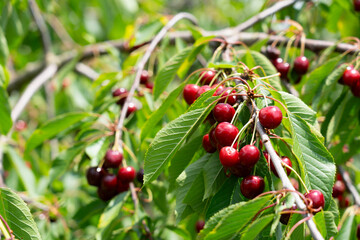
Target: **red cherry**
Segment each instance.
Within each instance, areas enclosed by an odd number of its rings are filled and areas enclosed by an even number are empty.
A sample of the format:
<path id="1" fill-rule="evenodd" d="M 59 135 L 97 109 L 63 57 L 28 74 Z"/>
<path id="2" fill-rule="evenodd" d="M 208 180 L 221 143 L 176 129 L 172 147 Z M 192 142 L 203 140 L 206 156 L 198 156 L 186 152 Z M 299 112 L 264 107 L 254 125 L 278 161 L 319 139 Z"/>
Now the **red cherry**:
<path id="1" fill-rule="evenodd" d="M 104 190 L 109 190 L 109 191 L 113 190 L 115 191 L 117 187 L 117 176 L 113 174 L 107 174 L 102 178 L 101 183 L 101 188 Z"/>
<path id="2" fill-rule="evenodd" d="M 200 220 L 196 222 L 196 224 L 195 228 L 197 233 L 198 233 L 204 228 L 205 224 L 206 223 L 202 220 Z"/>
<path id="3" fill-rule="evenodd" d="M 309 193 L 304 194 L 305 198 L 307 198 L 311 199 L 313 203 L 312 207 L 313 209 L 317 209 L 321 207 L 324 208 L 325 204 L 325 200 L 323 195 L 321 191 L 317 190 L 310 190 Z"/>
<path id="4" fill-rule="evenodd" d="M 344 72 L 348 70 L 350 70 L 354 69 L 354 66 L 350 64 L 350 65 L 347 66 Z M 343 75 L 342 75 L 338 82 L 339 84 L 343 84 L 344 85 Z"/>
<path id="5" fill-rule="evenodd" d="M 357 83 L 358 82 L 360 82 L 360 73 L 355 69 L 349 69 L 347 68 L 344 72 L 342 76 L 343 83 L 348 86 L 351 87 Z"/>
<path id="6" fill-rule="evenodd" d="M 217 142 L 215 135 L 215 128 L 213 128 L 209 133 L 209 138 L 210 142 L 214 148 L 215 147 L 216 147 L 218 143 Z"/>
<path id="7" fill-rule="evenodd" d="M 208 85 L 212 82 L 216 75 L 216 71 L 210 70 L 205 70 L 207 71 L 202 71 L 200 75 L 200 82 L 204 85 Z"/>
<path id="8" fill-rule="evenodd" d="M 115 168 L 119 167 L 122 161 L 123 157 L 122 153 L 118 151 L 109 149 L 110 150 L 107 150 L 105 157 L 104 167 L 107 168 Z"/>
<path id="9" fill-rule="evenodd" d="M 134 113 L 137 109 L 136 105 L 133 103 L 129 103 L 126 115 L 126 117 L 130 116 L 133 112 Z"/>
<path id="10" fill-rule="evenodd" d="M 277 58 L 274 63 L 275 67 L 280 74 L 281 78 L 286 79 L 287 79 L 287 76 L 290 69 L 290 64 L 286 62 L 282 61 L 284 60 L 280 58 Z"/>
<path id="11" fill-rule="evenodd" d="M 97 191 L 97 193 L 100 199 L 104 201 L 107 201 L 111 199 L 117 194 L 116 190 L 112 190 L 104 189 L 100 187 L 99 187 Z"/>
<path id="12" fill-rule="evenodd" d="M 259 149 L 255 146 L 251 145 L 247 145 L 243 147 L 242 147 L 239 153 L 240 163 L 242 165 L 246 167 L 251 168 L 257 163 L 260 157 L 260 153 Z"/>
<path id="13" fill-rule="evenodd" d="M 360 80 L 356 82 L 351 88 L 351 90 L 354 96 L 356 97 L 360 97 Z"/>
<path id="14" fill-rule="evenodd" d="M 334 185 L 333 187 L 333 191 L 332 195 L 335 199 L 336 198 L 342 195 L 343 195 L 344 191 L 345 193 L 346 188 L 345 184 L 343 184 L 345 183 L 339 180 L 337 180 Z"/>
<path id="15" fill-rule="evenodd" d="M 357 233 L 356 234 L 358 235 L 356 235 L 359 240 L 360 238 L 360 224 L 358 224 L 357 229 Z M 358 1 L 359 3 L 359 10 L 357 11 L 360 11 L 360 1 Z"/>
<path id="16" fill-rule="evenodd" d="M 126 183 L 132 182 L 135 178 L 136 176 L 136 172 L 134 168 L 130 166 L 126 167 L 123 167 L 119 169 L 118 173 L 118 177 L 121 182 Z"/>
<path id="17" fill-rule="evenodd" d="M 280 221 L 282 224 L 287 225 L 289 220 L 291 216 L 291 214 L 289 213 L 284 213 L 286 214 L 281 214 Z M 296 204 L 292 204 L 294 205 L 290 208 L 284 209 L 284 211 L 295 210 L 297 209 L 297 205 Z"/>
<path id="18" fill-rule="evenodd" d="M 245 177 L 250 175 L 252 171 L 252 168 L 245 167 L 240 164 L 239 164 L 235 166 L 230 168 L 230 172 L 234 175 L 238 177 Z"/>
<path id="19" fill-rule="evenodd" d="M 129 183 L 125 182 L 119 181 L 117 183 L 117 192 L 120 193 L 124 192 L 129 190 Z"/>
<path id="20" fill-rule="evenodd" d="M 190 105 L 196 100 L 196 94 L 200 88 L 198 85 L 192 84 L 187 84 L 184 88 L 183 92 L 183 96 L 186 102 Z"/>
<path id="21" fill-rule="evenodd" d="M 353 0 L 354 10 L 358 12 L 360 12 L 360 0 Z"/>
<path id="22" fill-rule="evenodd" d="M 222 165 L 227 168 L 232 167 L 233 167 L 239 164 L 239 153 L 236 149 L 232 147 L 227 146 L 222 148 L 221 149 L 219 153 L 219 158 Z"/>
<path id="23" fill-rule="evenodd" d="M 214 92 L 213 96 L 219 96 L 222 91 L 224 91 L 225 87 L 222 85 L 215 84 L 210 88 L 214 89 L 216 88 L 215 92 Z"/>
<path id="24" fill-rule="evenodd" d="M 266 50 L 266 54 L 269 59 L 272 60 L 279 58 L 280 54 L 281 53 L 279 49 L 275 47 L 273 47 L 269 45 L 270 46 L 267 46 Z"/>
<path id="25" fill-rule="evenodd" d="M 104 169 L 97 167 L 90 167 L 87 171 L 86 175 L 87 179 L 89 185 L 96 186 L 100 186 L 102 178 L 106 175 L 106 173 Z"/>
<path id="26" fill-rule="evenodd" d="M 212 112 L 214 117 L 217 122 L 231 122 L 232 119 L 235 113 L 235 110 L 230 104 L 226 103 L 219 103 L 214 107 L 213 112 Z"/>
<path id="27" fill-rule="evenodd" d="M 339 196 L 338 198 L 339 202 L 339 207 L 342 208 L 346 208 L 350 205 L 350 201 L 348 197 Z"/>
<path id="28" fill-rule="evenodd" d="M 136 178 L 139 183 L 143 184 L 144 170 L 143 169 L 139 169 L 139 170 L 136 174 Z"/>
<path id="29" fill-rule="evenodd" d="M 145 87 L 151 90 L 153 90 L 154 85 L 155 84 L 151 82 L 147 82 L 146 84 L 145 82 Z"/>
<path id="30" fill-rule="evenodd" d="M 219 90 L 218 95 L 218 96 L 225 97 L 219 100 L 219 103 L 223 103 L 226 102 L 231 105 L 234 105 L 237 101 L 237 96 L 233 95 L 232 96 L 226 97 L 227 96 L 231 94 L 235 94 L 237 92 L 230 87 L 228 87 L 226 88 L 222 91 L 220 92 Z"/>
<path id="31" fill-rule="evenodd" d="M 282 113 L 280 109 L 276 106 L 270 106 L 268 107 L 262 108 L 259 113 L 259 120 L 263 127 L 270 129 L 274 129 L 278 127 L 280 124 L 282 120 Z"/>
<path id="32" fill-rule="evenodd" d="M 201 86 L 197 92 L 195 96 L 195 100 L 196 99 L 202 94 L 212 89 L 211 88 L 211 87 L 207 85 L 203 85 L 205 86 Z"/>
<path id="33" fill-rule="evenodd" d="M 213 114 L 210 113 L 207 117 L 204 122 L 206 122 L 207 121 L 211 126 L 215 124 L 216 122 L 215 117 L 214 119 Z"/>
<path id="34" fill-rule="evenodd" d="M 337 173 L 336 176 L 336 180 L 343 181 L 342 177 L 340 173 Z"/>
<path id="35" fill-rule="evenodd" d="M 294 62 L 294 71 L 299 74 L 301 75 L 305 74 L 308 70 L 309 66 L 309 60 L 304 56 L 300 56 L 296 58 Z"/>
<path id="36" fill-rule="evenodd" d="M 253 199 L 254 198 L 263 192 L 265 186 L 263 177 L 251 175 L 244 178 L 241 183 L 240 188 L 242 195 L 249 199 Z"/>
<path id="37" fill-rule="evenodd" d="M 114 98 L 116 97 L 120 99 L 116 102 L 118 105 L 122 105 L 124 104 L 128 93 L 126 89 L 124 88 L 117 88 L 119 89 L 115 89 L 112 93 L 112 94 Z"/>
<path id="38" fill-rule="evenodd" d="M 292 163 L 290 159 L 288 157 L 284 156 L 282 156 L 281 159 L 282 162 L 291 167 L 292 167 Z M 277 178 L 278 177 L 279 177 L 273 164 L 272 159 L 270 162 L 270 166 L 271 170 Z M 285 170 L 288 176 L 291 174 L 291 170 L 288 168 L 284 167 Z"/>
<path id="39" fill-rule="evenodd" d="M 217 143 L 221 145 L 222 146 L 231 146 L 231 145 L 237 136 L 237 135 L 239 132 L 238 128 L 235 126 L 229 123 L 225 122 L 220 122 L 215 129 L 215 137 L 217 141 Z"/>
<path id="40" fill-rule="evenodd" d="M 213 153 L 217 150 L 216 149 L 211 143 L 209 138 L 209 134 L 207 134 L 203 136 L 202 144 L 204 149 L 206 149 L 204 150 L 209 153 Z"/>
<path id="41" fill-rule="evenodd" d="M 148 71 L 144 70 L 143 70 L 140 77 L 140 83 L 142 84 L 146 84 L 148 81 L 150 77 Z"/>

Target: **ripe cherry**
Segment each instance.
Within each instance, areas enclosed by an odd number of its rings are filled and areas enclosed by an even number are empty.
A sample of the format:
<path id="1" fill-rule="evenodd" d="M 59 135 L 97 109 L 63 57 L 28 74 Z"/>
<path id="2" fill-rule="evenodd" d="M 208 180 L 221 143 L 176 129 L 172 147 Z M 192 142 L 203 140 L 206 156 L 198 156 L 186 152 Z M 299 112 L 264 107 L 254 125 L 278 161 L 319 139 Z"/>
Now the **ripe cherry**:
<path id="1" fill-rule="evenodd" d="M 150 90 L 153 90 L 154 85 L 155 84 L 151 82 L 147 82 L 146 84 L 145 82 L 145 87 Z"/>
<path id="2" fill-rule="evenodd" d="M 236 149 L 232 147 L 227 146 L 222 148 L 221 149 L 219 153 L 219 158 L 221 163 L 224 167 L 229 168 L 233 167 L 239 164 L 239 153 Z"/>
<path id="3" fill-rule="evenodd" d="M 244 196 L 249 199 L 253 199 L 254 198 L 263 192 L 265 186 L 263 177 L 251 175 L 246 177 L 242 180 L 240 187 L 241 192 L 243 195 Z"/>
<path id="4" fill-rule="evenodd" d="M 245 167 L 240 164 L 239 164 L 235 166 L 230 168 L 230 172 L 234 175 L 238 177 L 245 177 L 250 175 L 252 171 L 252 168 Z"/>
<path id="5" fill-rule="evenodd" d="M 214 147 L 211 143 L 209 138 L 209 134 L 207 134 L 203 136 L 202 144 L 204 149 L 205 149 L 206 152 L 210 153 L 214 153 L 216 151 L 216 147 Z"/>
<path id="6" fill-rule="evenodd" d="M 282 120 L 282 113 L 280 109 L 276 106 L 267 106 L 269 107 L 262 108 L 259 113 L 259 120 L 262 125 L 266 128 L 270 129 L 274 129 L 278 127 L 280 124 Z"/>
<path id="7" fill-rule="evenodd" d="M 139 170 L 136 174 L 136 178 L 139 183 L 143 184 L 144 172 L 144 170 L 143 169 L 139 169 Z"/>
<path id="8" fill-rule="evenodd" d="M 360 238 L 360 225 L 359 223 L 357 227 L 357 231 L 356 235 L 359 240 Z M 359 10 L 357 11 L 360 11 L 360 1 L 358 1 L 359 3 Z"/>
<path id="9" fill-rule="evenodd" d="M 213 112 L 212 112 L 214 117 L 217 122 L 231 122 L 232 119 L 235 113 L 235 110 L 230 104 L 226 103 L 219 103 L 214 107 Z"/>
<path id="10" fill-rule="evenodd" d="M 143 70 L 140 77 L 140 83 L 142 84 L 146 84 L 148 81 L 150 77 L 149 78 L 149 74 L 148 71 L 144 70 Z"/>
<path id="11" fill-rule="evenodd" d="M 136 105 L 134 103 L 130 102 L 128 105 L 128 108 L 126 113 L 126 117 L 130 116 L 130 115 L 136 111 L 137 109 Z"/>
<path id="12" fill-rule="evenodd" d="M 97 167 L 90 167 L 87 171 L 86 175 L 87 179 L 89 185 L 96 186 L 100 186 L 101 182 L 101 180 L 106 173 L 104 169 Z"/>
<path id="13" fill-rule="evenodd" d="M 117 183 L 117 192 L 120 193 L 124 192 L 129 190 L 129 183 L 125 182 L 119 181 Z"/>
<path id="14" fill-rule="evenodd" d="M 339 203 L 339 207 L 341 208 L 345 208 L 349 207 L 350 203 L 350 201 L 348 197 L 346 196 L 347 197 L 341 196 L 338 197 Z"/>
<path id="15" fill-rule="evenodd" d="M 105 157 L 104 167 L 107 168 L 115 168 L 119 167 L 122 161 L 123 157 L 122 153 L 118 151 L 109 149 L 110 150 L 107 150 Z"/>
<path id="16" fill-rule="evenodd" d="M 230 87 L 228 87 L 224 89 L 224 90 L 220 92 L 219 90 L 218 95 L 219 96 L 224 97 L 218 101 L 220 102 L 218 103 L 222 103 L 226 102 L 231 105 L 234 105 L 237 101 L 237 96 L 233 95 L 226 97 L 227 96 L 231 94 L 235 94 L 237 92 Z"/>
<path id="17" fill-rule="evenodd" d="M 288 157 L 284 156 L 282 156 L 281 159 L 282 162 L 287 165 L 291 167 L 292 167 L 292 163 L 290 159 Z M 272 159 L 270 162 L 270 166 L 271 170 L 277 178 L 278 177 L 279 177 L 273 164 Z M 287 169 L 284 165 L 285 171 L 289 177 L 290 173 L 291 175 L 291 171 L 288 167 Z"/>
<path id="18" fill-rule="evenodd" d="M 281 214 L 280 221 L 282 224 L 287 225 L 291 216 L 291 213 L 283 213 L 285 214 Z M 297 209 L 297 205 L 296 204 L 292 204 L 294 205 L 290 208 L 284 209 L 284 211 L 296 210 Z"/>
<path id="19" fill-rule="evenodd" d="M 274 63 L 275 67 L 280 74 L 281 78 L 286 79 L 287 79 L 287 76 L 290 69 L 290 64 L 286 62 L 282 61 L 284 60 L 280 58 L 277 58 Z"/>
<path id="20" fill-rule="evenodd" d="M 209 133 L 209 138 L 210 142 L 214 148 L 215 147 L 216 147 L 218 143 L 217 142 L 215 135 L 215 129 L 217 128 L 213 128 Z"/>
<path id="21" fill-rule="evenodd" d="M 112 190 L 104 189 L 100 187 L 99 187 L 97 191 L 97 193 L 100 199 L 104 201 L 107 201 L 113 198 L 117 193 L 117 191 L 116 190 Z"/>
<path id="22" fill-rule="evenodd" d="M 225 88 L 223 85 L 215 84 L 210 88 L 214 89 L 216 88 L 215 92 L 214 92 L 213 96 L 219 96 L 221 92 L 223 92 Z"/>
<path id="23" fill-rule="evenodd" d="M 100 187 L 104 190 L 113 190 L 115 191 L 117 187 L 117 176 L 113 174 L 107 174 L 102 178 L 101 182 L 101 186 Z"/>
<path id="24" fill-rule="evenodd" d="M 354 69 L 354 66 L 350 64 L 350 65 L 347 66 L 344 72 L 348 70 L 350 70 Z M 338 82 L 340 84 L 344 84 L 343 77 L 343 75 L 342 75 Z"/>
<path id="25" fill-rule="evenodd" d="M 224 122 L 220 122 L 215 129 L 215 136 L 217 143 L 221 145 L 222 146 L 230 146 L 237 136 L 237 135 L 239 132 L 238 128 L 230 123 Z"/>
<path id="26" fill-rule="evenodd" d="M 305 198 L 308 198 L 312 200 L 312 207 L 313 209 L 317 209 L 321 207 L 324 208 L 325 204 L 325 200 L 323 195 L 321 191 L 317 190 L 310 190 L 308 193 L 304 194 Z"/>
<path id="27" fill-rule="evenodd" d="M 204 85 L 208 85 L 212 82 L 216 75 L 216 71 L 212 70 L 204 70 L 206 71 L 202 71 L 200 75 L 200 82 Z"/>
<path id="28" fill-rule="evenodd" d="M 360 97 L 360 80 L 356 82 L 351 88 L 351 90 L 354 96 L 356 97 Z"/>
<path id="29" fill-rule="evenodd" d="M 348 86 L 351 87 L 357 83 L 358 82 L 360 82 L 360 73 L 355 69 L 349 69 L 347 68 L 344 72 L 342 76 L 343 83 Z"/>
<path id="30" fill-rule="evenodd" d="M 215 118 L 214 118 L 213 114 L 210 113 L 206 118 L 204 122 L 206 122 L 207 121 L 211 126 L 215 124 L 216 122 Z"/>
<path id="31" fill-rule="evenodd" d="M 195 228 L 197 233 L 198 233 L 204 228 L 205 224 L 206 223 L 202 220 L 198 220 L 196 223 L 196 224 Z"/>
<path id="32" fill-rule="evenodd" d="M 128 92 L 125 88 L 119 88 L 115 89 L 112 93 L 113 97 L 116 97 L 120 99 L 116 102 L 119 105 L 123 105 L 125 102 Z"/>
<path id="33" fill-rule="evenodd" d="M 184 88 L 183 92 L 183 96 L 186 102 L 190 105 L 196 100 L 196 94 L 200 88 L 198 85 L 192 84 L 187 84 Z"/>
<path id="34" fill-rule="evenodd" d="M 280 53 L 281 53 L 279 49 L 275 47 L 273 47 L 269 45 L 270 46 L 267 46 L 266 50 L 266 54 L 269 59 L 272 60 L 276 59 L 280 57 Z"/>
<path id="35" fill-rule="evenodd" d="M 301 75 L 305 74 L 308 70 L 309 66 L 309 60 L 304 56 L 300 56 L 296 58 L 294 62 L 294 71 L 300 75 Z"/>
<path id="36" fill-rule="evenodd" d="M 337 180 L 334 185 L 333 187 L 333 191 L 332 196 L 335 198 L 339 197 L 339 196 L 343 195 L 344 191 L 345 193 L 346 187 L 344 183 L 344 182 Z"/>
<path id="37" fill-rule="evenodd" d="M 132 182 L 135 178 L 136 176 L 136 172 L 134 168 L 130 166 L 126 167 L 123 167 L 119 169 L 118 173 L 118 177 L 121 182 L 126 183 Z"/>
<path id="38" fill-rule="evenodd" d="M 211 88 L 211 87 L 207 85 L 203 85 L 205 86 L 201 86 L 197 92 L 195 96 L 195 98 L 196 100 L 199 96 L 200 98 L 200 95 L 212 89 Z"/>
<path id="39" fill-rule="evenodd" d="M 257 163 L 260 157 L 260 152 L 258 148 L 256 146 L 252 145 L 247 145 L 243 147 L 242 147 L 239 153 L 240 163 L 242 165 L 246 167 L 251 168 Z"/>
<path id="40" fill-rule="evenodd" d="M 353 3 L 355 11 L 360 12 L 360 0 L 353 0 Z"/>

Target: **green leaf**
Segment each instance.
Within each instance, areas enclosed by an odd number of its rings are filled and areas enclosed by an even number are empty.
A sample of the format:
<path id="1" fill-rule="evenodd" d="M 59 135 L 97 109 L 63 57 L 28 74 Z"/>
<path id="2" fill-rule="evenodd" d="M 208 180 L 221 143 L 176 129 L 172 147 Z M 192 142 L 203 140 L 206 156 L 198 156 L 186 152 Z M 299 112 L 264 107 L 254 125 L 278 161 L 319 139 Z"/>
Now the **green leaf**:
<path id="1" fill-rule="evenodd" d="M 206 223 L 204 229 L 200 232 L 199 239 L 231 239 L 238 235 L 242 230 L 255 216 L 265 205 L 269 201 L 272 196 L 266 196 L 254 199 L 247 202 L 242 202 L 235 204 L 231 205 L 225 209 L 222 210 L 209 219 Z"/>
<path id="2" fill-rule="evenodd" d="M 257 219 L 246 228 L 243 232 L 241 236 L 241 240 L 249 240 L 256 239 L 256 238 L 260 233 L 273 219 L 274 218 L 274 214 L 271 214 Z"/>
<path id="3" fill-rule="evenodd" d="M 310 127 L 297 115 L 290 113 L 289 116 L 293 141 L 293 154 L 297 157 L 300 173 L 306 184 L 309 189 L 318 189 L 324 194 L 325 200 L 325 209 L 327 209 L 330 204 L 332 191 L 336 169 L 333 158 L 326 148 L 320 141 L 311 131 Z"/>
<path id="4" fill-rule="evenodd" d="M 177 54 L 172 57 L 160 70 L 156 77 L 155 81 L 154 82 L 154 88 L 153 95 L 154 93 L 154 98 L 157 99 L 160 95 L 166 88 L 171 81 L 172 81 L 181 65 L 191 52 L 193 48 L 194 47 L 187 47 Z"/>
<path id="5" fill-rule="evenodd" d="M 36 195 L 36 182 L 35 177 L 32 171 L 29 169 L 25 163 L 24 159 L 16 152 L 14 148 L 10 147 L 5 148 L 5 149 L 18 176 L 25 189 L 31 197 Z"/>
<path id="6" fill-rule="evenodd" d="M 256 65 L 260 66 L 264 69 L 266 76 L 272 75 L 278 73 L 278 72 L 271 62 L 269 60 L 267 57 L 260 53 L 255 51 L 250 51 L 251 55 L 255 61 Z M 268 81 L 274 88 L 278 90 L 282 90 L 281 82 L 279 77 L 272 77 L 268 79 Z"/>
<path id="7" fill-rule="evenodd" d="M 345 221 L 341 227 L 341 228 L 339 231 L 339 233 L 335 239 L 338 240 L 353 239 L 350 237 L 354 235 L 352 234 L 356 231 L 354 225 L 355 225 L 354 216 L 355 218 L 354 214 L 349 214 L 345 220 Z"/>
<path id="8" fill-rule="evenodd" d="M 9 51 L 7 41 L 6 39 L 3 31 L 1 27 L 0 30 L 0 64 L 5 66 L 7 62 L 8 54 L 9 56 Z"/>
<path id="9" fill-rule="evenodd" d="M 224 172 L 224 171 L 223 167 L 219 159 L 219 155 L 215 153 L 211 157 L 207 163 L 204 167 L 204 173 L 205 193 L 203 199 L 210 198 L 208 197 L 212 196 L 217 193 L 227 178 Z"/>
<path id="10" fill-rule="evenodd" d="M 102 213 L 106 206 L 106 203 L 103 201 L 99 199 L 97 199 L 85 205 L 78 209 L 74 216 L 73 215 L 73 220 L 74 220 L 81 226 L 85 227 L 84 224 L 86 224 L 88 220 L 95 216 L 96 215 Z"/>
<path id="11" fill-rule="evenodd" d="M 8 133 L 12 126 L 11 111 L 10 106 L 8 101 L 8 97 L 6 92 L 4 88 L 2 87 L 0 87 L 0 131 L 1 134 L 5 135 Z M 0 67 L 1 69 L 1 65 Z"/>
<path id="12" fill-rule="evenodd" d="M 29 209 L 24 201 L 16 194 L 12 190 L 5 188 L 0 188 L 0 199 L 1 197 L 0 206 L 0 213 L 8 224 L 13 233 L 17 239 L 28 240 L 37 240 L 41 239 L 41 237 L 36 224 L 32 217 Z"/>
<path id="13" fill-rule="evenodd" d="M 191 136 L 196 129 L 203 121 L 214 106 L 207 103 L 213 101 L 217 97 L 211 97 L 214 91 L 208 91 L 200 96 L 190 108 L 190 110 L 168 124 L 161 130 L 157 134 L 149 148 L 146 154 L 145 158 L 144 173 L 145 171 L 144 182 L 145 184 L 154 180 L 158 177 L 163 169 L 174 156 L 186 139 Z"/>
<path id="14" fill-rule="evenodd" d="M 148 134 L 153 130 L 157 123 L 161 120 L 168 109 L 176 100 L 179 95 L 182 91 L 186 83 L 182 83 L 182 84 L 172 91 L 157 110 L 152 113 L 147 121 L 146 121 L 141 130 L 141 134 L 140 136 L 142 142 Z"/>
<path id="15" fill-rule="evenodd" d="M 311 72 L 311 73 L 307 75 L 306 79 L 302 79 L 305 84 L 304 88 L 304 92 L 302 96 L 302 100 L 309 105 L 312 101 L 320 86 L 321 87 L 322 87 L 322 83 L 323 81 L 336 66 L 341 59 L 342 57 L 341 55 L 336 57 L 329 60 L 322 65 Z"/>
<path id="16" fill-rule="evenodd" d="M 105 155 L 108 148 L 109 148 L 110 142 L 111 137 L 103 137 L 95 141 L 86 147 L 85 151 L 91 160 L 91 165 L 94 166 L 99 164 L 101 160 Z"/>
<path id="17" fill-rule="evenodd" d="M 65 130 L 70 127 L 74 124 L 91 115 L 90 113 L 84 113 L 86 112 L 80 113 L 74 112 L 72 113 L 68 113 L 61 115 L 60 115 L 53 119 L 47 122 L 42 126 L 34 131 L 33 133 L 28 140 L 26 144 L 25 152 L 28 153 L 46 140 L 50 139 L 55 136 L 60 132 Z"/>
<path id="18" fill-rule="evenodd" d="M 314 221 L 316 225 L 317 228 L 321 234 L 324 238 L 327 236 L 327 231 L 325 223 L 324 212 L 325 211 L 321 211 L 317 213 L 314 217 Z"/>
<path id="19" fill-rule="evenodd" d="M 80 142 L 75 145 L 63 151 L 53 160 L 52 165 L 50 170 L 49 183 L 50 184 L 56 179 L 60 177 L 67 170 L 74 158 L 84 150 L 86 143 L 82 142 Z"/>

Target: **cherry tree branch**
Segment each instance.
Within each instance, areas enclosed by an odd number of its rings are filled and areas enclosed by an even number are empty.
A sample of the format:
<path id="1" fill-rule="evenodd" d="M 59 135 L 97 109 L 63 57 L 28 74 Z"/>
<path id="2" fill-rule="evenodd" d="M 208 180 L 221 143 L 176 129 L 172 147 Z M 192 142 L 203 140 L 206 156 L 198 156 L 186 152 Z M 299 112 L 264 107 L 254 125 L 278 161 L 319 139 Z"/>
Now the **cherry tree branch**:
<path id="1" fill-rule="evenodd" d="M 349 175 L 341 166 L 338 166 L 338 169 L 341 176 L 346 186 L 353 198 L 356 205 L 360 207 L 360 196 L 356 188 L 353 184 Z"/>
<path id="2" fill-rule="evenodd" d="M 99 74 L 93 69 L 87 65 L 80 62 L 76 64 L 75 69 L 76 72 L 88 78 L 93 81 L 95 81 L 99 76 Z"/>

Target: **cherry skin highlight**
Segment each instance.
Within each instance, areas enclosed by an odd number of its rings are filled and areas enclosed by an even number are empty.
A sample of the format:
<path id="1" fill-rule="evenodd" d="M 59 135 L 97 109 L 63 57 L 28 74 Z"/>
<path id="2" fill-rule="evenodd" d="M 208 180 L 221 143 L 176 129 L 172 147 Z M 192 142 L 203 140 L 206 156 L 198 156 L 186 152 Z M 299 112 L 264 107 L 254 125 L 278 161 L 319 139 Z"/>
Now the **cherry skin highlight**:
<path id="1" fill-rule="evenodd" d="M 238 128 L 235 126 L 231 124 L 226 122 L 221 122 L 223 123 L 219 123 L 215 129 L 215 136 L 217 143 L 221 145 L 222 146 L 231 146 L 236 137 L 239 132 Z"/>
<path id="2" fill-rule="evenodd" d="M 278 127 L 281 123 L 282 119 L 282 113 L 280 109 L 276 106 L 271 106 L 263 108 L 262 108 L 259 113 L 259 120 L 262 125 L 266 128 L 270 129 L 274 129 Z"/>
<path id="3" fill-rule="evenodd" d="M 212 112 L 214 117 L 217 122 L 231 122 L 232 119 L 235 113 L 235 110 L 230 104 L 226 103 L 218 103 L 214 108 Z"/>
<path id="4" fill-rule="evenodd" d="M 204 70 L 206 71 L 202 71 L 200 75 L 201 77 L 200 82 L 204 85 L 208 85 L 212 82 L 216 75 L 216 71 L 210 70 Z"/>
<path id="5" fill-rule="evenodd" d="M 187 84 L 184 88 L 183 92 L 183 96 L 186 102 L 190 105 L 196 100 L 196 94 L 200 88 L 200 86 L 193 84 Z"/>
<path id="6" fill-rule="evenodd" d="M 148 71 L 144 70 L 143 70 L 140 77 L 140 82 L 141 84 L 145 84 L 149 81 L 150 77 Z"/>
<path id="7" fill-rule="evenodd" d="M 255 146 L 251 145 L 246 145 L 240 149 L 239 156 L 240 160 L 240 164 L 248 168 L 252 168 L 258 161 L 260 157 L 260 153 L 259 149 Z"/>
<path id="8" fill-rule="evenodd" d="M 274 62 L 275 67 L 280 74 L 281 78 L 286 79 L 287 79 L 287 76 L 290 69 L 290 64 L 286 62 L 282 61 L 284 60 L 280 58 L 277 58 Z"/>
<path id="9" fill-rule="evenodd" d="M 130 116 L 130 115 L 136 111 L 137 109 L 136 105 L 134 103 L 130 102 L 128 105 L 128 108 L 126 113 L 126 117 Z"/>
<path id="10" fill-rule="evenodd" d="M 107 168 L 115 168 L 119 167 L 122 161 L 123 157 L 122 153 L 118 151 L 109 149 L 110 150 L 107 150 L 105 157 L 104 167 Z"/>
<path id="11" fill-rule="evenodd" d="M 227 146 L 222 148 L 221 149 L 219 153 L 219 158 L 221 163 L 224 167 L 229 168 L 233 167 L 239 164 L 239 153 L 236 149 L 232 147 Z"/>
<path id="12" fill-rule="evenodd" d="M 90 167 L 87 171 L 86 175 L 87 179 L 89 185 L 96 186 L 100 186 L 101 182 L 101 180 L 106 174 L 105 170 L 103 168 L 95 167 Z"/>
<path id="13" fill-rule="evenodd" d="M 296 58 L 294 62 L 294 71 L 299 74 L 301 75 L 305 74 L 308 70 L 309 66 L 309 60 L 304 56 L 300 56 Z"/>
<path id="14" fill-rule="evenodd" d="M 344 84 L 350 87 L 354 86 L 357 82 L 360 82 L 360 73 L 355 69 L 346 69 L 343 74 L 342 79 Z"/>
<path id="15" fill-rule="evenodd" d="M 334 185 L 333 188 L 332 196 L 335 198 L 339 197 L 339 196 L 343 195 L 344 191 L 345 193 L 346 187 L 344 183 L 344 182 L 337 180 Z"/>
<path id="16" fill-rule="evenodd" d="M 123 167 L 119 169 L 118 174 L 118 178 L 121 182 L 126 183 L 132 182 L 135 178 L 136 176 L 136 172 L 134 168 L 130 166 L 126 167 Z"/>
<path id="17" fill-rule="evenodd" d="M 262 177 L 258 176 L 251 175 L 246 177 L 242 180 L 240 187 L 241 192 L 243 195 L 244 196 L 249 199 L 253 199 L 254 198 L 263 192 L 265 187 L 264 180 Z"/>
<path id="18" fill-rule="evenodd" d="M 125 88 L 119 88 L 115 89 L 112 93 L 113 97 L 115 98 L 116 97 L 120 99 L 116 102 L 119 105 L 123 105 L 125 102 L 128 92 Z"/>

